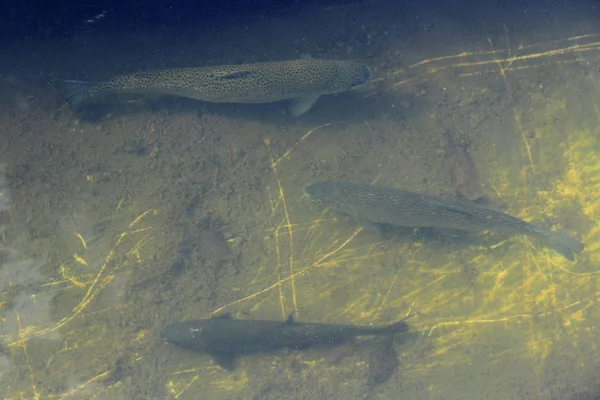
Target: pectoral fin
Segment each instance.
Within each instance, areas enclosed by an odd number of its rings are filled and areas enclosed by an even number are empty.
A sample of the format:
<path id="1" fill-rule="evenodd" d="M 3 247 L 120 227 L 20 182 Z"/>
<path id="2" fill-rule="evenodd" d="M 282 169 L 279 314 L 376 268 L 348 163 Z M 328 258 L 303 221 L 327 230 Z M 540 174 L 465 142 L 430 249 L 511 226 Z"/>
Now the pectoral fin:
<path id="1" fill-rule="evenodd" d="M 294 315 L 295 311 L 288 316 L 288 317 L 285 323 L 286 324 L 288 325 L 296 323 L 295 322 L 295 320 Z"/>
<path id="2" fill-rule="evenodd" d="M 89 91 L 97 82 L 80 81 L 74 80 L 66 80 L 64 81 L 57 82 L 58 89 L 61 91 L 66 98 L 66 100 L 70 107 L 75 108 L 79 107 L 88 97 Z"/>
<path id="3" fill-rule="evenodd" d="M 307 96 L 295 99 L 291 101 L 288 111 L 291 116 L 297 117 L 309 111 L 318 99 L 320 95 L 316 95 L 312 96 Z"/>
<path id="4" fill-rule="evenodd" d="M 234 369 L 235 363 L 235 354 L 228 352 L 211 352 L 209 354 L 218 365 L 224 369 L 229 370 Z"/>

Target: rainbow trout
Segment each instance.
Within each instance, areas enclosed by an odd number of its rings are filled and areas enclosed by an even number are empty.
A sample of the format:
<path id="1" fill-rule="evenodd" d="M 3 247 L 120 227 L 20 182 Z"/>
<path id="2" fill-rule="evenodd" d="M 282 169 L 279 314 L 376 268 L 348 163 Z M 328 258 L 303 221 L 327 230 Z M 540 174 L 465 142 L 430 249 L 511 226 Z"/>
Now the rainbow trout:
<path id="1" fill-rule="evenodd" d="M 350 216 L 367 228 L 380 231 L 386 225 L 416 228 L 436 228 L 466 231 L 491 230 L 502 231 L 511 234 L 522 234 L 542 239 L 549 246 L 569 260 L 574 260 L 574 254 L 582 251 L 585 247 L 580 241 L 564 232 L 546 230 L 504 213 L 470 204 L 448 200 L 395 188 L 342 181 L 325 181 L 309 184 L 303 191 L 315 202 Z"/>
<path id="2" fill-rule="evenodd" d="M 72 107 L 76 107 L 86 101 L 105 96 L 123 94 L 152 95 L 171 95 L 218 103 L 265 103 L 286 100 L 292 100 L 289 111 L 292 116 L 298 116 L 308 111 L 321 95 L 339 93 L 349 91 L 366 83 L 371 77 L 371 70 L 365 65 L 355 62 L 304 58 L 295 60 L 209 67 L 164 69 L 118 76 L 107 81 L 93 82 L 70 80 L 59 82 L 58 86 Z"/>
<path id="3" fill-rule="evenodd" d="M 228 314 L 207 319 L 179 322 L 168 325 L 161 331 L 161 337 L 166 341 L 182 348 L 209 354 L 222 367 L 228 369 L 233 368 L 235 359 L 238 355 L 270 351 L 286 348 L 301 350 L 314 345 L 334 345 L 357 336 L 394 334 L 408 331 L 409 327 L 403 320 L 390 325 L 380 326 L 362 326 L 316 323 L 296 323 L 291 315 L 286 321 L 246 320 L 233 319 Z"/>

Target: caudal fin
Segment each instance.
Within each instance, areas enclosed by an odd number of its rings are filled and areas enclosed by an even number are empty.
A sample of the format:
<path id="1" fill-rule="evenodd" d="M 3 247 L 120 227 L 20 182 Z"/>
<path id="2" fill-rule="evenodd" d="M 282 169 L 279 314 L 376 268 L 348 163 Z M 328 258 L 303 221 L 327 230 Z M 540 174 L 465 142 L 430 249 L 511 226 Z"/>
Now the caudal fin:
<path id="1" fill-rule="evenodd" d="M 58 81 L 57 86 L 60 92 L 62 93 L 70 107 L 75 108 L 79 107 L 86 99 L 89 95 L 89 89 L 96 84 L 93 82 L 87 81 L 69 80 Z"/>
<path id="2" fill-rule="evenodd" d="M 561 231 L 549 231 L 546 236 L 549 241 L 549 246 L 569 260 L 572 261 L 574 260 L 574 253 L 579 253 L 583 250 L 585 246 L 577 239 Z"/>

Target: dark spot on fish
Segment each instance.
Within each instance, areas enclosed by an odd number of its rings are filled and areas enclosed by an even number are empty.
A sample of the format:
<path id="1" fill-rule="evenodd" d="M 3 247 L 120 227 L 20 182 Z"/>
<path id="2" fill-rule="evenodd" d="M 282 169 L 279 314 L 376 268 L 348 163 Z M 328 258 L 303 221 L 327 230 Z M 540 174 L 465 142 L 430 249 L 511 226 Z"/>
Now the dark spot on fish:
<path id="1" fill-rule="evenodd" d="M 212 77 L 216 79 L 238 79 L 245 78 L 253 74 L 253 72 L 251 71 L 235 71 L 237 72 L 221 73 L 216 73 L 212 74 Z"/>

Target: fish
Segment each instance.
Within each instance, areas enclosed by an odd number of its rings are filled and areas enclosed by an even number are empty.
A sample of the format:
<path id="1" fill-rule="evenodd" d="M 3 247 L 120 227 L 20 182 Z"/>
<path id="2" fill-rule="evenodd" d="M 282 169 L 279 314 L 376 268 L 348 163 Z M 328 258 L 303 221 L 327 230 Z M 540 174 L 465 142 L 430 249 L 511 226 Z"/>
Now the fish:
<path id="1" fill-rule="evenodd" d="M 73 108 L 78 108 L 82 103 L 111 95 L 129 94 L 144 95 L 170 95 L 217 103 L 266 103 L 284 100 L 292 100 L 289 107 L 289 114 L 296 117 L 308 112 L 321 95 L 334 94 L 350 91 L 367 83 L 372 77 L 371 69 L 362 63 L 351 61 L 304 58 L 299 59 L 274 62 L 265 62 L 207 67 L 174 68 L 154 70 L 122 75 L 100 82 L 72 80 L 64 80 L 57 83 L 58 88 L 66 98 L 68 104 Z"/>
<path id="2" fill-rule="evenodd" d="M 393 226 L 409 228 L 436 228 L 462 232 L 487 230 L 504 232 L 510 234 L 521 234 L 540 239 L 550 247 L 570 261 L 574 261 L 574 254 L 583 251 L 584 243 L 562 231 L 550 231 L 504 213 L 476 205 L 390 187 L 346 181 L 333 180 L 312 183 L 304 187 L 304 192 L 312 201 L 349 216 L 364 227 L 371 230 L 382 232 L 386 226 Z"/>
<path id="3" fill-rule="evenodd" d="M 240 355 L 273 351 L 285 348 L 301 350 L 317 345 L 327 345 L 332 346 L 358 336 L 391 335 L 408 331 L 410 326 L 403 320 L 392 324 L 381 326 L 362 326 L 320 323 L 304 323 L 294 321 L 293 314 L 285 321 L 233 319 L 230 314 L 225 314 L 206 319 L 171 323 L 162 329 L 161 336 L 166 342 L 182 348 L 210 355 L 218 365 L 226 369 L 233 369 L 235 365 L 235 359 Z"/>

